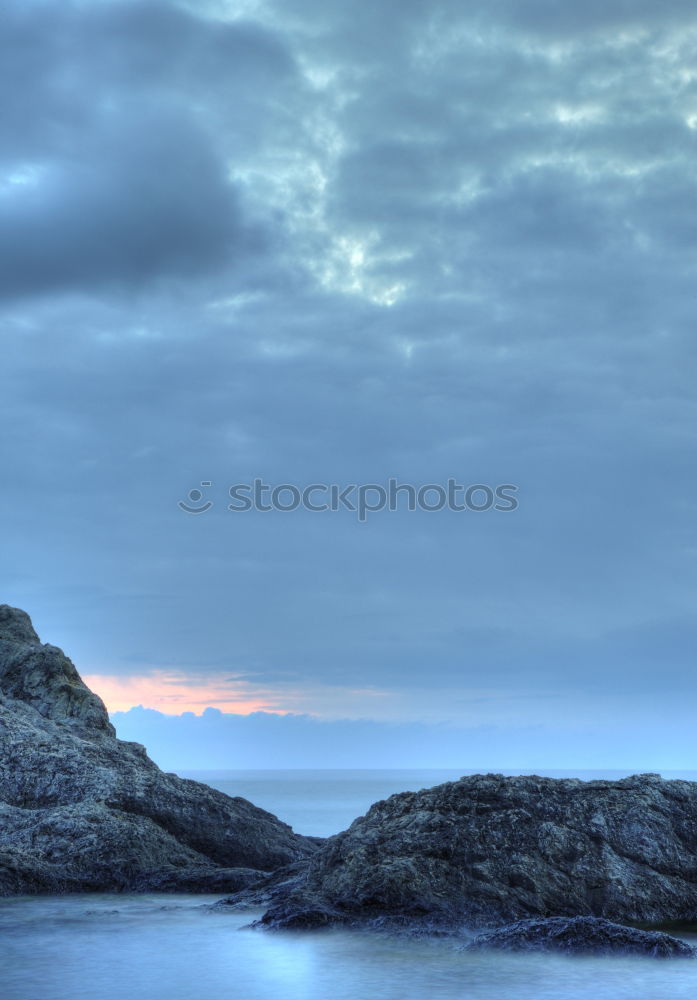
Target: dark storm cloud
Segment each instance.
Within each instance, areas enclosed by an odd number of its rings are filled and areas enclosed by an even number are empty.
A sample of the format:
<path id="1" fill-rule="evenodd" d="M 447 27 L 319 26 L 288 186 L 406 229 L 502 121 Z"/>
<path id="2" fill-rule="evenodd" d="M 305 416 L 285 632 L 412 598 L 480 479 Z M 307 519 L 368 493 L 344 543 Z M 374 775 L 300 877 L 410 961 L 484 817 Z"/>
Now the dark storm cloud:
<path id="1" fill-rule="evenodd" d="M 688 688 L 694 577 L 694 323 L 696 87 L 689 52 L 693 15 L 684 5 L 601 4 L 331 4 L 308 1 L 293 5 L 261 3 L 254 22 L 224 21 L 225 5 L 197 10 L 147 3 L 12 7 L 4 63 L 16 82 L 3 142 L 2 247 L 4 314 L 2 421 L 17 428 L 3 441 L 5 554 L 10 600 L 34 613 L 41 636 L 64 646 L 86 673 L 138 674 L 154 667 L 243 673 L 249 683 L 277 676 L 305 686 L 372 686 L 405 698 L 394 712 L 418 718 L 428 687 L 455 719 L 482 687 L 533 697 L 631 690 L 648 707 L 657 667 L 674 690 Z M 349 515 L 235 515 L 225 510 L 227 486 L 258 476 L 270 482 L 446 481 L 518 483 L 522 505 L 513 516 L 381 514 L 360 525 Z M 213 511 L 200 518 L 184 516 L 175 504 L 203 480 L 212 480 Z"/>
<path id="2" fill-rule="evenodd" d="M 2 82 L 5 94 L 2 151 L 7 162 L 19 157 L 74 151 L 82 141 L 90 142 L 90 130 L 124 101 L 133 103 L 129 110 L 137 118 L 138 105 L 197 109 L 205 120 L 240 110 L 259 109 L 275 90 L 292 88 L 296 70 L 291 57 L 274 33 L 253 24 L 212 22 L 187 13 L 173 4 L 134 0 L 61 4 L 47 1 L 6 5 L 0 42 Z"/>
<path id="3" fill-rule="evenodd" d="M 4 262 L 0 275 L 0 294 L 7 296 L 70 288 L 89 289 L 105 283 L 139 286 L 161 275 L 185 275 L 200 273 L 260 249 L 261 235 L 244 223 L 234 193 L 195 126 L 160 113 L 148 118 L 139 109 L 133 117 L 126 113 L 118 124 L 112 120 L 101 134 L 92 134 L 89 150 L 83 143 L 79 162 L 60 161 L 37 168 L 37 177 L 15 185 L 17 190 L 0 202 L 0 254 Z"/>
<path id="4" fill-rule="evenodd" d="M 243 258 L 260 254 L 268 241 L 261 224 L 246 217 L 236 187 L 227 176 L 238 145 L 260 135 L 265 101 L 279 85 L 287 87 L 293 76 L 292 61 L 272 35 L 252 25 L 218 25 L 198 19 L 168 4 L 134 3 L 60 6 L 52 3 L 10 7 L 0 49 L 6 107 L 0 159 L 4 176 L 0 196 L 0 295 L 9 296 L 65 289 L 93 289 L 105 284 L 140 286 L 161 276 L 184 276 L 234 267 Z M 230 127 L 224 142 L 217 137 L 221 119 Z M 253 100 L 241 100 L 241 89 L 253 88 Z"/>

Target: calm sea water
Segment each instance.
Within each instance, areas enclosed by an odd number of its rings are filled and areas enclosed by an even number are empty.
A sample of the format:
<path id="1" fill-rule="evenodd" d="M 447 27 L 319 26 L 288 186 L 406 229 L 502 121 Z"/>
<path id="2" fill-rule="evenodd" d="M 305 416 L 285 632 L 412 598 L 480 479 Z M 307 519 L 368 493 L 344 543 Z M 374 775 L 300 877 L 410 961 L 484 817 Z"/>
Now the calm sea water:
<path id="1" fill-rule="evenodd" d="M 415 770 L 297 770 L 181 771 L 182 776 L 202 781 L 231 795 L 241 795 L 278 816 L 302 834 L 329 836 L 347 828 L 354 819 L 366 812 L 372 803 L 401 791 L 415 791 L 480 771 L 456 769 Z M 581 770 L 577 771 L 544 769 L 533 772 L 542 776 L 557 777 L 576 777 L 588 780 L 603 778 L 620 778 L 637 772 L 630 770 Z M 697 780 L 697 770 L 662 771 L 664 777 Z M 507 775 L 528 774 L 532 771 L 492 769 Z"/>
<path id="2" fill-rule="evenodd" d="M 536 955 L 466 954 L 446 941 L 408 941 L 358 932 L 332 931 L 315 934 L 258 932 L 244 927 L 255 915 L 211 911 L 208 906 L 216 897 L 103 895 L 0 899 L 0 999 L 5 1000 L 214 1000 L 229 996 L 245 1000 L 387 1000 L 427 1000 L 509 1000 L 666 1000 L 694 997 L 697 986 L 697 961 L 660 961 L 637 958 L 570 958 Z M 342 828 L 377 799 L 398 790 L 415 789 L 459 776 L 462 771 L 396 772 L 247 772 L 209 772 L 208 780 L 223 790 L 246 796 L 277 813 L 301 832 L 330 834 Z M 587 772 L 578 777 L 601 776 Z"/>

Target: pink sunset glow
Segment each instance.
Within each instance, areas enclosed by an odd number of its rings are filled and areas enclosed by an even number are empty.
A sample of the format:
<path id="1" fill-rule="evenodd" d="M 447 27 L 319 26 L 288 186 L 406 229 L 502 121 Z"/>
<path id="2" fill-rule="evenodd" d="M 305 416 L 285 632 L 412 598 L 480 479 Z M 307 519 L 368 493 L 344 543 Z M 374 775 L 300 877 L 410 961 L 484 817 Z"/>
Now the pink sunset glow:
<path id="1" fill-rule="evenodd" d="M 170 715 L 176 715 L 186 712 L 201 714 L 206 707 L 219 708 L 222 712 L 245 715 L 260 710 L 277 714 L 285 714 L 284 710 L 278 708 L 271 694 L 247 689 L 244 682 L 231 679 L 227 676 L 198 677 L 194 679 L 166 671 L 155 671 L 149 674 L 137 676 L 126 676 L 99 674 L 87 675 L 83 678 L 88 687 L 100 696 L 105 703 L 109 712 L 126 711 L 138 705 Z"/>
<path id="2" fill-rule="evenodd" d="M 166 715 L 179 715 L 185 711 L 200 715 L 209 706 L 227 714 L 246 715 L 259 711 L 280 715 L 301 713 L 326 718 L 367 718 L 398 719 L 409 716 L 408 708 L 394 692 L 373 688 L 324 685 L 299 685 L 286 681 L 279 681 L 271 688 L 255 684 L 244 678 L 225 673 L 211 674 L 186 674 L 182 671 L 159 669 L 136 675 L 123 675 L 108 673 L 84 675 L 85 684 L 102 698 L 110 713 L 127 711 L 136 706 L 155 710 Z M 419 710 L 426 711 L 422 700 Z"/>

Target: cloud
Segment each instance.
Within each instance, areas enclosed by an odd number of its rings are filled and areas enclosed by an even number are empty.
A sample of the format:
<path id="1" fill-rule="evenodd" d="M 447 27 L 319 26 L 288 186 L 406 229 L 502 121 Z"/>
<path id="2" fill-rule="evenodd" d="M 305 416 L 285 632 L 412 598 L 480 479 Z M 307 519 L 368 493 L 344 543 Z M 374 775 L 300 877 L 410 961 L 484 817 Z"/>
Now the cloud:
<path id="1" fill-rule="evenodd" d="M 655 29 L 666 29 L 694 24 L 695 18 L 694 9 L 687 0 L 672 0 L 659 10 L 650 0 L 635 2 L 627 0 L 612 0 L 608 2 L 593 0 L 582 5 L 560 5 L 551 0 L 534 0 L 521 6 L 513 0 L 504 0 L 497 5 L 498 9 L 509 23 L 531 33 L 563 39 L 570 39 L 577 43 L 586 33 L 593 34 L 613 29 L 618 32 L 645 31 Z"/>
<path id="2" fill-rule="evenodd" d="M 340 3 L 265 3 L 254 5 L 190 5 L 139 3 L 10 5 L 3 43 L 9 118 L 0 149 L 3 183 L 3 424 L 16 429 L 2 440 L 5 599 L 29 609 L 44 637 L 63 646 L 87 674 L 126 678 L 165 669 L 186 677 L 243 676 L 250 692 L 308 698 L 281 708 L 336 717 L 349 690 L 390 692 L 390 710 L 405 720 L 442 705 L 463 716 L 471 709 L 465 693 L 491 686 L 504 712 L 507 696 L 630 691 L 654 704 L 658 665 L 671 690 L 690 691 L 694 561 L 693 208 L 697 102 L 692 57 L 694 15 L 685 5 L 603 5 L 383 3 L 356 13 Z M 360 526 L 350 514 L 231 514 L 227 487 L 259 476 L 273 483 L 414 481 L 513 482 L 521 487 L 515 515 L 381 514 Z M 215 507 L 200 519 L 183 515 L 176 502 L 205 480 Z M 365 693 L 351 704 L 357 714 L 384 711 L 384 702 Z"/>
<path id="3" fill-rule="evenodd" d="M 271 715 L 261 712 L 240 716 L 208 709 L 200 716 L 185 714 L 171 717 L 139 707 L 111 715 L 119 738 L 144 743 L 152 757 L 162 768 L 186 773 L 200 769 L 229 770 L 347 768 L 373 769 L 450 768 L 460 771 L 500 769 L 542 772 L 550 766 L 573 769 L 608 768 L 608 761 L 630 772 L 647 768 L 676 769 L 684 765 L 684 741 L 691 731 L 689 718 L 683 717 L 675 723 L 654 722 L 647 730 L 640 725 L 647 720 L 630 712 L 612 727 L 586 720 L 563 726 L 553 722 L 546 725 L 483 725 L 464 727 L 410 723 L 384 723 L 361 720 L 323 721 L 300 715 Z M 222 775 L 210 775 L 213 785 Z"/>
<path id="4" fill-rule="evenodd" d="M 272 695 L 248 689 L 243 680 L 219 676 L 190 678 L 186 673 L 158 670 L 145 675 L 124 677 L 117 675 L 87 674 L 82 677 L 88 687 L 100 696 L 111 712 L 129 711 L 136 703 L 145 704 L 147 708 L 173 715 L 189 712 L 199 714 L 208 707 L 244 714 L 261 710 L 270 711 L 269 700 Z"/>
<path id="5" fill-rule="evenodd" d="M 270 238 L 263 221 L 250 218 L 242 206 L 239 185 L 231 180 L 230 169 L 240 144 L 254 145 L 275 90 L 293 82 L 293 63 L 272 34 L 252 25 L 225 25 L 201 20 L 167 3 L 103 3 L 92 8 L 75 4 L 10 5 L 7 29 L 0 45 L 6 58 L 9 126 L 0 153 L 0 250 L 6 262 L 0 281 L 0 297 L 70 290 L 139 289 L 160 278 L 189 277 L 238 268 L 242 259 L 263 255 Z M 240 89 L 253 88 L 253 97 L 240 101 Z"/>
<path id="6" fill-rule="evenodd" d="M 158 277 L 195 275 L 230 263 L 237 256 L 260 251 L 261 236 L 243 222 L 234 194 L 194 126 L 159 113 L 149 120 L 140 112 L 134 123 L 126 113 L 119 122 L 110 121 L 105 135 L 92 135 L 93 149 L 84 149 L 78 162 L 49 164 L 12 175 L 11 194 L 0 200 L 0 252 L 9 265 L 3 268 L 0 295 L 7 296 L 74 288 L 90 289 L 110 284 L 140 288 Z"/>

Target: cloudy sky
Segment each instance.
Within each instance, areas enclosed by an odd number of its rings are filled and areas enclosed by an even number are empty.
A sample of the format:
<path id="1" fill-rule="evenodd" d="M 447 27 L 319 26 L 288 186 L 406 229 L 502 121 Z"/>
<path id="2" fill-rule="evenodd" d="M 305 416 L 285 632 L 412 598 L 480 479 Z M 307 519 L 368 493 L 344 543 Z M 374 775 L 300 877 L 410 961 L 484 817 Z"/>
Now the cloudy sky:
<path id="1" fill-rule="evenodd" d="M 131 737 L 150 743 L 159 717 L 144 712 L 292 713 L 273 726 L 282 759 L 284 726 L 322 726 L 329 764 L 332 736 L 350 720 L 369 720 L 371 733 L 459 733 L 430 765 L 459 766 L 475 747 L 501 764 L 585 763 L 589 746 L 606 748 L 607 765 L 683 766 L 696 749 L 689 709 L 697 687 L 695 668 L 695 294 L 697 272 L 697 10 L 688 0 L 480 0 L 377 0 L 213 0 L 196 2 L 12 0 L 4 8 L 0 58 L 4 112 L 0 136 L 0 304 L 2 328 L 2 600 L 29 610 L 43 639 L 65 648 Z M 517 511 L 374 512 L 363 524 L 351 511 L 229 511 L 232 484 L 386 483 L 391 476 L 405 483 L 516 484 Z M 191 516 L 177 506 L 197 487 L 212 508 Z M 194 725 L 221 724 L 209 713 Z"/>

